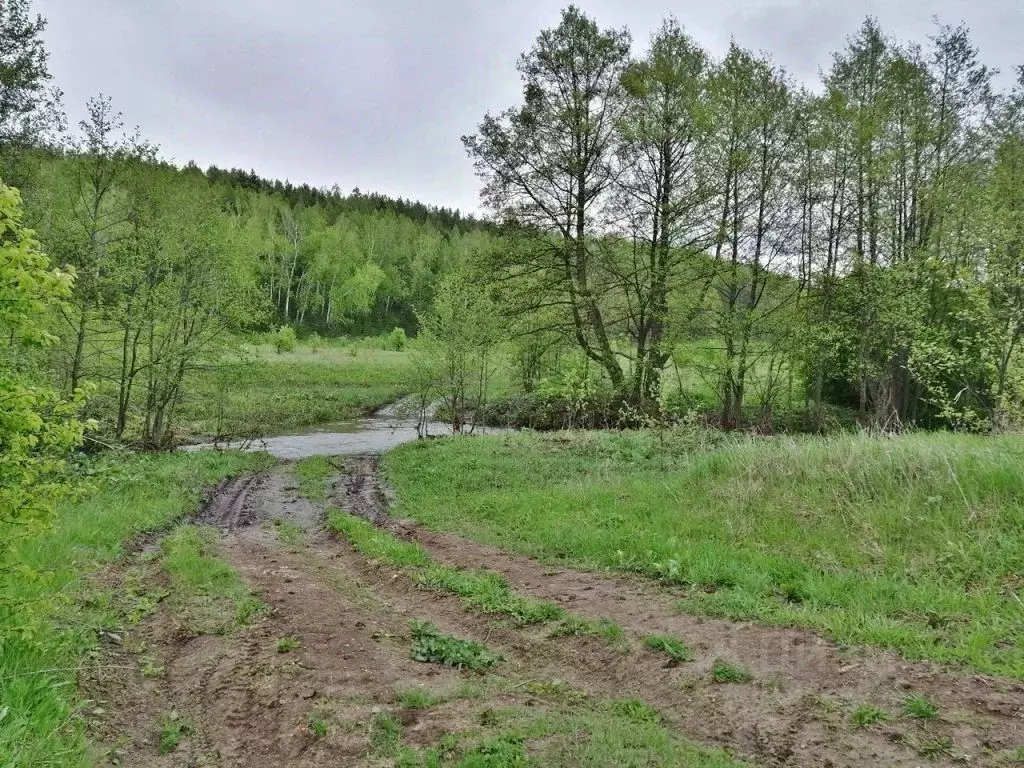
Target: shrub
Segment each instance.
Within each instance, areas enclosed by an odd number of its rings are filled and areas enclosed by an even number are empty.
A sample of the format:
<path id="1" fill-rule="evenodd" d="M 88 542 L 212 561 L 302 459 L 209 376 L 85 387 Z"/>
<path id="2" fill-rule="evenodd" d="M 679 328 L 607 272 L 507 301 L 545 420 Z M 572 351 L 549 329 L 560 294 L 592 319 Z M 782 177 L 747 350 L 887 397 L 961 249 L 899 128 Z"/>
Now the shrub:
<path id="1" fill-rule="evenodd" d="M 404 328 L 396 327 L 385 337 L 385 349 L 397 351 L 401 351 L 406 346 L 407 338 Z"/>
<path id="2" fill-rule="evenodd" d="M 294 329 L 286 325 L 280 327 L 274 336 L 274 345 L 278 354 L 286 352 L 292 352 L 296 349 L 297 339 Z"/>
<path id="3" fill-rule="evenodd" d="M 324 348 L 324 341 L 316 331 L 312 331 L 306 339 L 306 343 L 311 352 L 317 353 Z"/>

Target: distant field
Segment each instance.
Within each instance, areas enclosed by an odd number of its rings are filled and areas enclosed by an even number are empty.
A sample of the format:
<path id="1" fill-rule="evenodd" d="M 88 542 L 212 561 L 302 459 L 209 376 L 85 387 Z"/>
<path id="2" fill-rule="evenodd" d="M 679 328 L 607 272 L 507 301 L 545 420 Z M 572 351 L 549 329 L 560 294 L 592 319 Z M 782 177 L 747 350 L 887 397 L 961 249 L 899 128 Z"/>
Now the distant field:
<path id="1" fill-rule="evenodd" d="M 188 396 L 182 406 L 179 422 L 191 433 L 197 435 L 271 433 L 323 423 L 342 421 L 366 415 L 403 394 L 407 386 L 408 352 L 332 345 L 315 352 L 301 345 L 293 352 L 278 354 L 269 346 L 244 347 L 245 356 L 234 362 L 228 361 L 195 373 L 187 388 Z"/>
<path id="2" fill-rule="evenodd" d="M 842 641 L 896 648 L 909 657 L 963 663 L 976 670 L 1024 677 L 1024 446 L 1018 437 L 973 437 L 931 433 L 886 440 L 857 435 L 823 438 L 755 440 L 710 436 L 719 447 L 694 448 L 694 439 L 643 433 L 555 433 L 449 440 L 403 446 L 385 458 L 386 474 L 397 490 L 400 516 L 554 562 L 635 571 L 689 587 L 681 609 L 712 615 L 818 629 Z"/>

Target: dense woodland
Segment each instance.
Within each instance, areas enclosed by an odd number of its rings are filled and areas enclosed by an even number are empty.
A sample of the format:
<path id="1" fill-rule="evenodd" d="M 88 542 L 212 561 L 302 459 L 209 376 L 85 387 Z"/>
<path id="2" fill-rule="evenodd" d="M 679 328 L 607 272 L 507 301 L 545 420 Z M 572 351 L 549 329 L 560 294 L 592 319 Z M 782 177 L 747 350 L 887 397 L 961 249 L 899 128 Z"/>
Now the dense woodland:
<path id="1" fill-rule="evenodd" d="M 870 17 L 834 57 L 821 83 L 798 84 L 770 59 L 733 44 L 723 59 L 714 59 L 671 18 L 641 51 L 634 50 L 628 30 L 604 30 L 572 6 L 519 60 L 523 102 L 484 121 L 464 142 L 483 180 L 486 205 L 505 226 L 509 240 L 492 267 L 502 270 L 503 297 L 530 333 L 561 332 L 601 371 L 612 390 L 629 403 L 656 397 L 677 344 L 690 337 L 715 340 L 717 406 L 725 426 L 740 425 L 756 378 L 761 403 L 768 406 L 795 374 L 810 413 L 828 403 L 856 408 L 864 421 L 892 429 L 911 424 L 986 429 L 1014 418 L 1021 393 L 1016 359 L 1022 327 L 1024 211 L 1024 67 L 1010 92 L 998 92 L 965 27 L 939 26 L 924 44 L 894 40 Z"/>

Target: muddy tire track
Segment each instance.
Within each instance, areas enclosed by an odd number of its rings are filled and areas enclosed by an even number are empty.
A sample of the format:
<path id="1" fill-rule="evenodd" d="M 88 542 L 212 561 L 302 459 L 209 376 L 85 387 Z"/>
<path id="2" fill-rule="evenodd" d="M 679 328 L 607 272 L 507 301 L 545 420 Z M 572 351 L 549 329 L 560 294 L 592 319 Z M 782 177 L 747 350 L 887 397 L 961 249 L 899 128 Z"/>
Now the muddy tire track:
<path id="1" fill-rule="evenodd" d="M 335 499 L 343 509 L 363 516 L 401 538 L 417 542 L 441 563 L 461 568 L 492 570 L 503 574 L 517 593 L 556 602 L 573 613 L 592 619 L 610 618 L 637 636 L 656 634 L 677 637 L 697 652 L 697 661 L 658 674 L 659 658 L 641 649 L 624 658 L 605 658 L 594 674 L 613 675 L 623 684 L 640 677 L 651 701 L 671 701 L 682 733 L 700 741 L 730 747 L 772 765 L 920 765 L 922 759 L 901 742 L 951 737 L 955 755 L 968 755 L 974 765 L 1002 764 L 993 754 L 1024 745 L 1024 684 L 1012 679 L 965 673 L 936 664 L 908 661 L 895 653 L 865 647 L 843 648 L 807 630 L 766 627 L 751 623 L 703 618 L 679 612 L 678 601 L 684 593 L 640 578 L 552 566 L 450 534 L 429 530 L 410 520 L 389 518 L 386 505 L 388 495 L 376 471 L 376 462 L 347 462 L 345 476 L 335 486 Z M 853 729 L 849 719 L 853 707 L 870 703 L 898 716 L 903 700 L 911 694 L 924 694 L 937 703 L 943 716 L 936 723 L 909 723 L 896 720 L 867 729 Z M 711 666 L 718 658 L 739 664 L 753 674 L 754 682 L 742 685 L 712 685 L 707 682 Z M 375 508 L 350 497 L 350 487 L 376 487 Z M 664 680 L 674 680 L 666 691 Z"/>
<path id="2" fill-rule="evenodd" d="M 550 626 L 512 628 L 464 608 L 456 598 L 424 590 L 405 574 L 366 558 L 313 524 L 309 504 L 299 499 L 286 468 L 225 483 L 198 517 L 225 530 L 217 549 L 271 609 L 265 618 L 228 636 L 182 637 L 172 615 L 159 615 L 141 628 L 142 638 L 168 670 L 152 695 L 135 692 L 132 712 L 120 712 L 124 729 L 138 729 L 171 706 L 182 712 L 193 728 L 173 761 L 155 755 L 152 733 L 127 740 L 122 765 L 186 765 L 200 761 L 223 768 L 262 768 L 381 765 L 372 751 L 368 725 L 382 708 L 394 710 L 394 692 L 418 687 L 442 694 L 455 691 L 468 675 L 409 659 L 408 621 L 429 620 L 446 632 L 483 641 L 509 659 L 490 679 L 564 681 L 597 700 L 635 696 L 658 708 L 669 727 L 690 741 L 729 748 L 756 765 L 811 767 L 920 766 L 924 760 L 900 740 L 952 736 L 956 752 L 968 753 L 974 765 L 1001 765 L 996 752 L 1023 744 L 1021 686 L 1014 681 L 963 675 L 866 649 L 848 653 L 807 632 L 699 619 L 677 613 L 674 594 L 641 580 L 550 566 L 387 517 L 387 495 L 372 457 L 349 460 L 334 487 L 334 502 L 346 511 L 363 515 L 394 533 L 417 541 L 442 563 L 501 571 L 518 592 L 556 601 L 578 616 L 614 619 L 630 632 L 632 647 L 627 653 L 593 637 L 549 639 Z M 867 702 L 898 712 L 900 699 L 910 692 L 928 693 L 941 705 L 942 720 L 922 726 L 896 721 L 866 729 L 852 728 L 849 708 Z M 400 712 L 408 744 L 434 745 L 442 735 L 474 725 L 467 703 L 454 701 L 422 711 Z M 672 667 L 637 641 L 640 635 L 654 632 L 678 637 L 697 651 L 697 661 Z M 752 671 L 753 683 L 716 686 L 708 680 L 707 669 L 720 656 Z M 291 519 L 308 531 L 299 542 L 280 541 L 269 522 L 277 518 Z M 306 725 L 317 712 L 332 713 L 330 736 L 316 740 Z M 517 684 L 502 694 L 502 705 L 527 706 L 537 703 Z M 275 644 L 282 637 L 297 637 L 299 648 L 280 654 Z M 121 681 L 129 688 L 146 684 L 137 678 Z M 932 764 L 953 766 L 953 759 L 942 758 Z"/>

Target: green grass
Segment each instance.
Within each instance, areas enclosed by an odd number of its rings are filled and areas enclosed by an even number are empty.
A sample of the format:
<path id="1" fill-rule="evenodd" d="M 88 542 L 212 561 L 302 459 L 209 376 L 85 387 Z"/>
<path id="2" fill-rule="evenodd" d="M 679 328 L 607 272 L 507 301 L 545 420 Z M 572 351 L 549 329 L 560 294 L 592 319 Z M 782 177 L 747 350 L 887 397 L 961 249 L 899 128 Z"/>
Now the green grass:
<path id="1" fill-rule="evenodd" d="M 620 645 L 625 642 L 624 633 L 620 625 L 608 619 L 595 620 L 573 615 L 568 615 L 554 627 L 549 634 L 550 638 L 591 636 L 600 638 L 611 643 Z"/>
<path id="2" fill-rule="evenodd" d="M 426 551 L 414 543 L 402 541 L 377 528 L 367 521 L 336 510 L 328 515 L 328 524 L 331 529 L 345 536 L 355 549 L 367 557 L 383 561 L 400 568 L 425 568 L 433 563 Z"/>
<path id="3" fill-rule="evenodd" d="M 392 757 L 396 755 L 400 747 L 402 735 L 402 727 L 399 721 L 390 713 L 382 713 L 375 718 L 371 729 L 371 745 L 375 754 L 384 757 Z"/>
<path id="4" fill-rule="evenodd" d="M 326 456 L 316 456 L 297 461 L 293 469 L 300 493 L 310 501 L 322 503 L 327 500 L 328 493 L 327 482 L 337 471 Z"/>
<path id="5" fill-rule="evenodd" d="M 723 660 L 715 660 L 712 666 L 711 673 L 711 678 L 713 682 L 721 684 L 736 684 L 749 682 L 752 678 L 749 672 L 738 666 Z"/>
<path id="6" fill-rule="evenodd" d="M 440 699 L 419 688 L 415 688 L 401 692 L 396 695 L 396 702 L 401 706 L 407 709 L 427 709 L 439 703 Z"/>
<path id="7" fill-rule="evenodd" d="M 124 554 L 123 543 L 141 533 L 165 528 L 196 507 L 202 489 L 233 473 L 266 465 L 267 458 L 253 454 L 205 453 L 127 456 L 116 464 L 106 461 L 85 465 L 92 485 L 77 502 L 60 506 L 52 529 L 19 541 L 3 567 L 7 569 L 31 568 L 36 578 L 8 578 L 9 569 L 0 581 L 0 708 L 6 713 L 0 725 L 0 764 L 10 768 L 46 766 L 76 768 L 92 765 L 80 720 L 74 715 L 78 702 L 75 684 L 77 669 L 88 661 L 98 644 L 98 630 L 122 624 L 116 599 L 90 582 L 89 575 Z"/>
<path id="8" fill-rule="evenodd" d="M 851 719 L 852 724 L 857 728 L 864 728 L 876 724 L 888 721 L 890 717 L 888 713 L 881 709 L 872 705 L 866 704 L 857 707 L 852 714 Z"/>
<path id="9" fill-rule="evenodd" d="M 431 565 L 418 578 L 419 583 L 434 590 L 457 595 L 468 606 L 484 613 L 508 616 L 519 626 L 541 623 L 561 618 L 565 613 L 560 607 L 549 601 L 538 600 L 513 594 L 504 576 L 498 573 L 486 571 L 474 572 L 441 565 Z"/>
<path id="10" fill-rule="evenodd" d="M 307 725 L 308 731 L 314 738 L 318 739 L 326 737 L 329 731 L 329 724 L 324 718 L 317 716 L 310 716 Z"/>
<path id="11" fill-rule="evenodd" d="M 463 732 L 446 734 L 437 745 L 426 749 L 405 748 L 400 752 L 396 765 L 400 768 L 513 768 L 521 766 L 616 768 L 623 766 L 658 766 L 662 768 L 740 768 L 744 765 L 724 751 L 699 747 L 683 741 L 663 725 L 657 712 L 640 700 L 630 699 L 608 702 L 591 702 L 577 698 L 567 701 L 559 697 L 528 707 L 486 708 L 476 714 L 479 727 Z"/>
<path id="12" fill-rule="evenodd" d="M 203 526 L 183 525 L 177 528 L 161 542 L 162 566 L 171 578 L 174 589 L 171 594 L 176 619 L 194 634 L 222 634 L 237 626 L 247 624 L 259 610 L 258 600 L 244 584 L 229 564 L 217 557 L 213 551 L 217 533 L 215 529 Z"/>
<path id="13" fill-rule="evenodd" d="M 503 662 L 504 658 L 499 654 L 489 651 L 485 645 L 474 641 L 457 638 L 440 632 L 429 622 L 411 622 L 413 644 L 409 655 L 415 660 L 426 663 L 433 663 L 448 667 L 481 672 Z"/>
<path id="14" fill-rule="evenodd" d="M 939 714 L 938 709 L 928 698 L 922 695 L 912 695 L 904 700 L 902 704 L 902 710 L 904 715 L 909 718 L 921 720 L 930 720 L 938 718 Z"/>
<path id="15" fill-rule="evenodd" d="M 862 435 L 760 439 L 701 435 L 679 429 L 670 433 L 530 434 L 433 441 L 402 446 L 384 458 L 385 473 L 399 495 L 396 515 L 558 564 L 631 570 L 691 588 L 680 606 L 688 612 L 819 630 L 841 641 L 896 648 L 909 657 L 963 664 L 978 671 L 1024 678 L 1024 604 L 1024 442 L 1015 436 L 911 435 L 889 440 Z"/>
<path id="16" fill-rule="evenodd" d="M 299 639 L 291 636 L 287 636 L 278 639 L 275 646 L 277 653 L 282 654 L 296 650 L 301 647 L 301 643 Z"/>
<path id="17" fill-rule="evenodd" d="M 187 730 L 186 726 L 180 721 L 176 713 L 164 717 L 163 722 L 158 737 L 158 743 L 157 747 L 159 754 L 164 755 L 168 754 L 176 750 L 179 745 L 183 735 Z"/>
<path id="18" fill-rule="evenodd" d="M 670 661 L 674 663 L 678 663 L 692 661 L 694 658 L 692 651 L 682 642 L 674 638 L 658 635 L 649 635 L 644 638 L 644 642 L 650 649 L 664 654 L 669 657 Z"/>
<path id="19" fill-rule="evenodd" d="M 278 355 L 266 347 L 251 348 L 245 361 L 223 363 L 195 372 L 186 384 L 187 396 L 180 409 L 180 423 L 194 434 L 214 434 L 219 431 L 233 435 L 270 434 L 316 424 L 343 421 L 367 415 L 383 405 L 398 398 L 407 389 L 409 353 L 378 350 L 359 350 L 354 357 L 347 348 L 331 346 L 316 354 L 300 346 L 296 352 Z"/>

